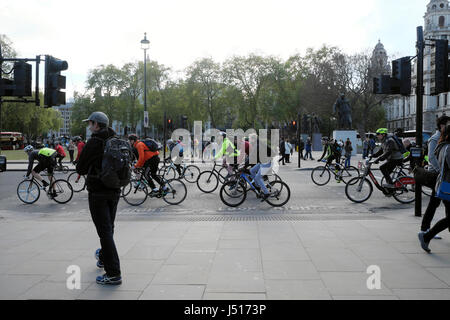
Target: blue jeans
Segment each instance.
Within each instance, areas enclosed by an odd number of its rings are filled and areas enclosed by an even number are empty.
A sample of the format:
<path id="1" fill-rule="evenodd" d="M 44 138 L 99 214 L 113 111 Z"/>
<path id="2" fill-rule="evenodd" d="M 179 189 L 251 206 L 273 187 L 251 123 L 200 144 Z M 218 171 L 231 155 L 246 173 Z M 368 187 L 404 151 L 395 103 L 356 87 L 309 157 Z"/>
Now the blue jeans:
<path id="1" fill-rule="evenodd" d="M 346 167 L 350 166 L 350 162 L 351 156 L 347 156 L 344 164 L 344 167 Z"/>
<path id="2" fill-rule="evenodd" d="M 263 164 L 257 164 L 253 167 L 250 170 L 251 175 L 254 180 L 256 185 L 260 187 L 264 194 L 268 194 L 269 192 L 265 186 L 262 176 L 261 171 L 262 168 L 269 168 L 271 165 L 270 161 L 269 163 Z"/>

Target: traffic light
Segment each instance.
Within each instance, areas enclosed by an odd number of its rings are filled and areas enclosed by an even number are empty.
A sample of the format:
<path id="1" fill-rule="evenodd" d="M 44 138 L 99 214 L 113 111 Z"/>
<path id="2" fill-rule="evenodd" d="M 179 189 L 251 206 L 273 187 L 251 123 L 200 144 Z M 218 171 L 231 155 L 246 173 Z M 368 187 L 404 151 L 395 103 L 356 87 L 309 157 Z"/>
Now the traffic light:
<path id="1" fill-rule="evenodd" d="M 32 96 L 32 92 L 31 88 L 32 84 L 32 66 L 24 61 L 19 61 L 14 63 L 14 80 L 5 79 L 1 79 L 2 83 L 0 87 L 0 96 L 28 97 Z"/>
<path id="2" fill-rule="evenodd" d="M 167 119 L 167 127 L 168 129 L 172 129 L 173 127 L 173 123 L 171 118 Z"/>
<path id="3" fill-rule="evenodd" d="M 376 94 L 391 94 L 391 77 L 388 75 L 381 75 L 381 76 L 373 78 L 373 93 Z"/>
<path id="4" fill-rule="evenodd" d="M 449 91 L 448 70 L 448 40 L 436 40 L 434 48 L 434 56 L 432 53 L 431 66 L 432 81 L 431 86 L 431 95 L 437 95 Z M 434 79 L 434 84 L 432 83 Z"/>
<path id="5" fill-rule="evenodd" d="M 66 103 L 65 96 L 65 92 L 59 91 L 66 88 L 66 77 L 61 75 L 61 71 L 68 69 L 68 65 L 67 61 L 60 60 L 49 55 L 46 55 L 45 62 L 45 85 L 44 100 L 44 104 L 47 108 L 54 106 L 63 105 Z"/>
<path id="6" fill-rule="evenodd" d="M 391 94 L 411 95 L 411 62 L 410 57 L 404 57 L 399 59 L 392 61 L 392 69 L 391 90 Z"/>
<path id="7" fill-rule="evenodd" d="M 14 63 L 14 81 L 15 87 L 13 96 L 22 97 L 27 97 L 32 96 L 32 92 L 31 88 L 32 84 L 32 68 L 31 64 L 21 61 Z"/>

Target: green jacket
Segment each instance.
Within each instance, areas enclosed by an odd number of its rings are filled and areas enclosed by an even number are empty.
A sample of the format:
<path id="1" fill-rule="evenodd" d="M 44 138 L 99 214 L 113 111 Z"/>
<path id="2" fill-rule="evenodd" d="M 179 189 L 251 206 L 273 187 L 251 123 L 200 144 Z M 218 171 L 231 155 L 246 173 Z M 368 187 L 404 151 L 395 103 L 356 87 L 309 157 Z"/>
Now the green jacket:
<path id="1" fill-rule="evenodd" d="M 227 138 L 225 138 L 219 151 L 216 155 L 215 158 L 216 159 L 223 156 L 223 155 L 232 156 L 238 156 L 240 155 L 240 151 L 236 149 L 236 148 L 232 142 Z M 229 151 L 232 150 L 234 151 Z"/>

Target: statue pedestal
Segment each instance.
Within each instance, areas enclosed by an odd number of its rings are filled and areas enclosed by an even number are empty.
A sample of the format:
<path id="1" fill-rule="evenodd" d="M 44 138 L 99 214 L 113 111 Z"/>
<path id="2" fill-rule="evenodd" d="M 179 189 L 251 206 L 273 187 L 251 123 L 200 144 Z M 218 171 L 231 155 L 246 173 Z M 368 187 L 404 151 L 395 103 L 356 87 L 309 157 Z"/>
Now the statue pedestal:
<path id="1" fill-rule="evenodd" d="M 323 151 L 322 138 L 322 134 L 320 133 L 313 133 L 312 140 L 312 151 Z"/>
<path id="2" fill-rule="evenodd" d="M 350 141 L 351 141 L 353 150 L 352 152 L 352 156 L 356 156 L 357 152 L 357 132 L 353 130 L 336 130 L 334 131 L 333 132 L 333 139 L 337 140 L 341 140 L 344 142 L 344 146 L 345 148 L 345 143 L 348 137 Z M 345 151 L 343 149 L 342 154 L 343 157 L 345 155 Z"/>

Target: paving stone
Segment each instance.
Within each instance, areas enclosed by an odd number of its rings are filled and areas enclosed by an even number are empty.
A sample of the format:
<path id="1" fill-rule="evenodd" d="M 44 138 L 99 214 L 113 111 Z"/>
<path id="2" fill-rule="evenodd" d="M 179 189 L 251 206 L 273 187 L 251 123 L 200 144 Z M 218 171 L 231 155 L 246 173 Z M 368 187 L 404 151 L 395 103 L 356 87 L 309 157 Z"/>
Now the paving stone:
<path id="1" fill-rule="evenodd" d="M 444 282 L 449 286 L 450 286 L 450 268 L 445 268 L 439 267 L 441 268 L 426 268 L 426 270 L 433 274 L 435 276 L 439 279 Z"/>
<path id="2" fill-rule="evenodd" d="M 352 251 L 348 249 L 338 248 L 330 249 L 332 248 L 322 248 L 313 247 L 309 248 L 305 248 L 314 265 L 318 271 L 365 271 L 367 268 L 364 262 Z"/>
<path id="3" fill-rule="evenodd" d="M 330 300 L 331 297 L 327 289 L 321 280 L 266 280 L 267 299 L 270 300 Z"/>
<path id="4" fill-rule="evenodd" d="M 216 272 L 212 271 L 209 275 L 208 281 L 207 283 L 206 292 L 228 292 L 251 293 L 265 293 L 265 287 L 263 273 L 261 272 L 230 272 L 226 273 L 218 271 Z"/>
<path id="5" fill-rule="evenodd" d="M 287 279 L 298 280 L 307 280 L 320 279 L 320 276 L 316 269 L 314 265 L 311 261 L 279 261 L 265 260 L 263 262 L 264 278 L 267 280 L 283 280 Z"/>
<path id="6" fill-rule="evenodd" d="M 402 300 L 450 300 L 450 289 L 393 289 L 392 292 Z"/>
<path id="7" fill-rule="evenodd" d="M 276 260 L 280 261 L 281 260 L 285 261 L 294 260 L 310 260 L 310 258 L 307 254 L 306 250 L 298 243 L 286 242 L 280 242 L 278 243 L 273 243 L 269 244 L 261 245 L 261 251 L 263 260 Z"/>
<path id="8" fill-rule="evenodd" d="M 163 265 L 160 270 L 156 273 L 151 285 L 158 284 L 174 284 L 193 285 L 197 285 L 206 284 L 208 281 L 208 274 L 209 268 L 201 266 L 189 265 Z"/>
<path id="9" fill-rule="evenodd" d="M 248 272 L 246 271 L 262 272 L 261 257 L 260 250 L 256 249 L 221 249 L 217 251 L 215 256 L 214 261 L 212 268 L 214 271 L 218 271 L 222 270 L 227 272 L 231 271 L 242 272 L 240 271 Z"/>
<path id="10" fill-rule="evenodd" d="M 206 300 L 248 300 L 252 301 L 261 300 L 265 300 L 267 299 L 266 294 L 262 293 L 230 293 L 216 292 L 218 293 L 210 292 L 206 292 L 204 295 L 203 299 Z"/>
<path id="11" fill-rule="evenodd" d="M 67 288 L 66 282 L 52 282 L 44 281 L 37 284 L 18 297 L 18 299 L 25 299 L 40 300 L 44 299 L 59 300 L 70 300 L 77 299 L 87 287 L 91 285 L 91 283 L 80 283 L 80 289 L 75 289 L 71 290 Z"/>
<path id="12" fill-rule="evenodd" d="M 141 300 L 201 300 L 205 289 L 205 285 L 159 285 L 153 284 L 148 286 L 139 298 Z"/>
<path id="13" fill-rule="evenodd" d="M 0 299 L 18 299 L 19 296 L 27 291 L 38 283 L 44 280 L 47 277 L 43 275 L 0 275 Z"/>
<path id="14" fill-rule="evenodd" d="M 82 300 L 137 300 L 141 295 L 143 291 L 128 291 L 118 290 L 118 286 L 109 286 L 107 290 L 87 290 L 80 294 L 77 299 Z"/>

